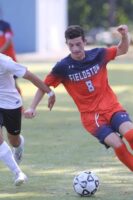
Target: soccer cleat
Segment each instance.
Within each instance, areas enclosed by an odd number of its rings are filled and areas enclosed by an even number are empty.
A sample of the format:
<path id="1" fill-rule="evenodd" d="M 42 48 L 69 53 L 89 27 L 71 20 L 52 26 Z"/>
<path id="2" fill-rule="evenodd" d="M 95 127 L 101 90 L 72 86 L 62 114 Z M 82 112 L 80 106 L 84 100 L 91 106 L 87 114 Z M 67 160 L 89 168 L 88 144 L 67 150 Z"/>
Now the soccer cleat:
<path id="1" fill-rule="evenodd" d="M 20 162 L 21 162 L 23 154 L 24 148 L 24 138 L 21 134 L 20 138 L 21 136 L 21 142 L 20 146 L 16 148 L 14 146 L 13 150 L 13 154 L 14 158 L 18 165 Z"/>
<path id="2" fill-rule="evenodd" d="M 23 184 L 24 183 L 26 183 L 28 179 L 26 175 L 22 172 L 18 172 L 20 173 L 16 174 L 14 184 L 15 186 L 19 186 Z"/>

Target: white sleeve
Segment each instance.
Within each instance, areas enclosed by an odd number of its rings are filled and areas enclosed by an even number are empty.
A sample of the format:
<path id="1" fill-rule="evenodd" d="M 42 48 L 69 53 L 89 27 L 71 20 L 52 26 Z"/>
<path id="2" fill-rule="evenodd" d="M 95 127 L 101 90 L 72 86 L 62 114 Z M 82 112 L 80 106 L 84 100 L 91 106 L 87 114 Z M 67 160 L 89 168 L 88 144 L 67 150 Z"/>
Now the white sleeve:
<path id="1" fill-rule="evenodd" d="M 4 70 L 5 71 L 17 76 L 18 77 L 23 77 L 26 72 L 27 68 L 24 66 L 14 61 L 8 56 L 1 54 L 0 55 L 0 64 L 1 66 Z"/>

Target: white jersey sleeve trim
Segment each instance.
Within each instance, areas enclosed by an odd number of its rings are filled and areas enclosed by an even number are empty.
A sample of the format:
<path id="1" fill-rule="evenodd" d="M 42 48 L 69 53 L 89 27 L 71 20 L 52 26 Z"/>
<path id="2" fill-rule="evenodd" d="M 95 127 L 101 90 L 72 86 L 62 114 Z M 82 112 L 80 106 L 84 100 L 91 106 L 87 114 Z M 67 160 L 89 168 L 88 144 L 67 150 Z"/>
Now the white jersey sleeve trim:
<path id="1" fill-rule="evenodd" d="M 14 61 L 8 56 L 1 54 L 0 55 L 0 66 L 4 72 L 8 72 L 18 77 L 23 77 L 26 72 L 27 68 L 24 66 Z"/>

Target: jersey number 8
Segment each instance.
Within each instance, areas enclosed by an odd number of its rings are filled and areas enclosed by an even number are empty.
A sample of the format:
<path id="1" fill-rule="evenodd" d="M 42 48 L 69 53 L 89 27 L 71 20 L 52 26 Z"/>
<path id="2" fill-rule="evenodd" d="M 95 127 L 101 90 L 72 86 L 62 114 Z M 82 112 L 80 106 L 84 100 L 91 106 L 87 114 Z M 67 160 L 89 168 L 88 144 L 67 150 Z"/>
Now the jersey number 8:
<path id="1" fill-rule="evenodd" d="M 93 92 L 94 91 L 94 87 L 91 80 L 87 81 L 86 82 L 87 87 L 89 91 L 89 92 Z"/>

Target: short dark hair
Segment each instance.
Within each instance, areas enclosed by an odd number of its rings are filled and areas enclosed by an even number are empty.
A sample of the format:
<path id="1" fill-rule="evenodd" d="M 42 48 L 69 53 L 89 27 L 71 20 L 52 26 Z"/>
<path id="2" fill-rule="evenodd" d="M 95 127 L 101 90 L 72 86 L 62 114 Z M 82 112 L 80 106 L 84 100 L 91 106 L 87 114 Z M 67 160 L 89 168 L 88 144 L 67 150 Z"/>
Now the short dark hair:
<path id="1" fill-rule="evenodd" d="M 83 28 L 78 25 L 71 25 L 70 27 L 69 25 L 65 32 L 65 36 L 66 40 L 69 39 L 73 39 L 81 36 L 84 42 L 85 39 L 84 30 L 82 29 Z"/>

